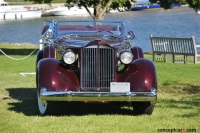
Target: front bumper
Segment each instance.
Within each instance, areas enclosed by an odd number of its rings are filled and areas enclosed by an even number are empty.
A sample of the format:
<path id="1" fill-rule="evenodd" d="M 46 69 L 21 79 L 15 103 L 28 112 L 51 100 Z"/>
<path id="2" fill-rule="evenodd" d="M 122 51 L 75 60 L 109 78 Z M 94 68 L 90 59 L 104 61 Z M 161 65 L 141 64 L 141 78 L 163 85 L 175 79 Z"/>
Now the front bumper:
<path id="1" fill-rule="evenodd" d="M 47 89 L 45 88 L 41 88 L 40 95 L 41 96 L 39 96 L 42 103 L 46 103 L 46 101 L 91 101 L 95 102 L 102 101 L 108 101 L 131 102 L 135 101 L 142 102 L 150 102 L 154 105 L 156 103 L 157 99 L 157 90 L 153 88 L 151 92 L 71 92 L 73 91 L 61 92 L 47 91 Z"/>

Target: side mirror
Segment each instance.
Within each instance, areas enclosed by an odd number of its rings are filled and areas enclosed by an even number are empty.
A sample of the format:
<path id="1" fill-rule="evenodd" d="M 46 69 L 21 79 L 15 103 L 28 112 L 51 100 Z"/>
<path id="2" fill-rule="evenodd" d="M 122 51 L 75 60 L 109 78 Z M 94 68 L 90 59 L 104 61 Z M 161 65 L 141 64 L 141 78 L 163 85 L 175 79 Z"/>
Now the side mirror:
<path id="1" fill-rule="evenodd" d="M 131 40 L 133 40 L 135 37 L 135 33 L 133 31 L 129 31 L 126 36 L 126 39 Z"/>

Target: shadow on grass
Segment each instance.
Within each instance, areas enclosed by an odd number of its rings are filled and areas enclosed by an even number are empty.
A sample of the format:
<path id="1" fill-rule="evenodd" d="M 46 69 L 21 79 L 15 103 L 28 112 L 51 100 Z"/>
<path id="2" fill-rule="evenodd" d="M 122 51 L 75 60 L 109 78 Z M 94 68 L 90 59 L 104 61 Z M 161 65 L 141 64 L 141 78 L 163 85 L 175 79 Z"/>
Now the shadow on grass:
<path id="1" fill-rule="evenodd" d="M 165 86 L 163 87 L 168 89 L 164 91 L 168 93 L 175 93 L 190 94 L 195 94 L 200 93 L 200 87 L 199 85 L 187 84 L 181 84 L 182 87 L 181 88 L 178 84 L 177 86 L 176 83 L 163 83 L 162 86 Z"/>
<path id="2" fill-rule="evenodd" d="M 198 97 L 194 97 L 187 100 L 183 100 L 185 99 L 180 100 L 168 99 L 164 99 L 157 102 L 160 103 L 155 106 L 158 108 L 171 108 L 172 111 L 176 110 L 178 112 L 181 110 L 185 110 L 185 113 L 177 115 L 175 116 L 180 117 L 186 117 L 188 118 L 193 117 L 197 117 L 200 113 L 200 108 L 199 110 L 200 104 L 200 97 L 196 98 Z"/>
<path id="3" fill-rule="evenodd" d="M 36 89 L 34 88 L 10 88 L 6 90 L 9 92 L 9 97 L 13 99 L 17 100 L 17 103 L 16 101 L 9 103 L 10 107 L 9 110 L 14 111 L 20 113 L 22 113 L 29 116 L 38 115 L 37 106 L 37 102 Z"/>
<path id="4" fill-rule="evenodd" d="M 133 111 L 132 108 L 126 106 L 125 108 L 123 105 L 123 108 L 120 104 L 112 103 L 92 103 L 74 102 L 61 102 L 57 103 L 52 103 L 53 109 L 51 113 L 48 115 L 64 116 L 62 115 L 68 116 L 72 116 L 70 115 L 77 116 L 82 116 L 92 114 L 99 115 L 103 115 L 108 114 L 113 115 L 117 114 L 118 115 L 133 115 Z M 35 116 L 39 115 L 39 113 L 37 103 L 36 89 L 34 88 L 10 88 L 6 90 L 10 93 L 9 94 L 10 98 L 17 100 L 19 102 L 13 102 L 9 103 L 10 107 L 9 110 L 14 111 L 18 113 L 23 113 L 24 115 L 31 116 Z"/>
<path id="5" fill-rule="evenodd" d="M 35 50 L 34 48 L 28 49 L 13 49 L 1 48 L 1 49 L 5 54 L 10 55 L 28 55 L 34 51 L 35 52 L 31 55 L 36 55 L 36 54 L 38 50 L 38 49 Z M 0 55 L 4 54 L 0 52 Z"/>
<path id="6" fill-rule="evenodd" d="M 181 110 L 185 110 L 185 113 L 177 115 L 175 116 L 180 117 L 185 117 L 189 118 L 192 117 L 196 117 L 200 115 L 200 96 L 199 98 L 200 90 L 200 85 L 195 85 L 186 83 L 184 84 L 177 84 L 174 82 L 167 82 L 162 84 L 162 89 L 161 91 L 168 94 L 172 94 L 173 98 L 170 98 L 159 100 L 159 95 L 158 98 L 158 104 L 155 106 L 158 108 L 170 108 L 171 110 L 175 110 L 178 112 Z M 176 95 L 177 93 L 177 97 L 181 100 L 178 100 L 174 99 Z"/>

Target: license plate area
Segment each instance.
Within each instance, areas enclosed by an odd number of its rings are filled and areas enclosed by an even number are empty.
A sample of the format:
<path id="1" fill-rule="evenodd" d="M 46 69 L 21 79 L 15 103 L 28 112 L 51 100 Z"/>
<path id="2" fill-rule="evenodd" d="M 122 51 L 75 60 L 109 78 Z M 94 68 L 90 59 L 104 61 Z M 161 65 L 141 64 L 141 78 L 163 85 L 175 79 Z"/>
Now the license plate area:
<path id="1" fill-rule="evenodd" d="M 111 82 L 110 85 L 110 92 L 130 92 L 130 83 L 128 82 Z"/>

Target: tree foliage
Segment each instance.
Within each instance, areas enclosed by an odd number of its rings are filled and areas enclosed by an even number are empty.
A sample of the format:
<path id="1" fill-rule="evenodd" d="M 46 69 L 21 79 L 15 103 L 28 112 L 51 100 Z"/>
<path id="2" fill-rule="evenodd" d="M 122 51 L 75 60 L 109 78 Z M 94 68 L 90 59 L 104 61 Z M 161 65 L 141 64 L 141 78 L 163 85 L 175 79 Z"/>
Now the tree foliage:
<path id="1" fill-rule="evenodd" d="M 170 9 L 172 4 L 175 3 L 173 4 L 177 4 L 181 2 L 181 0 L 160 0 L 160 6 L 164 8 L 165 9 Z"/>
<path id="2" fill-rule="evenodd" d="M 195 10 L 197 12 L 199 9 L 200 11 L 200 0 L 186 0 L 186 1 L 189 5 L 189 6 Z"/>
<path id="3" fill-rule="evenodd" d="M 54 0 L 24 0 L 27 1 L 33 1 L 35 3 L 41 3 L 39 4 L 43 3 L 47 3 L 49 4 Z"/>
<path id="4" fill-rule="evenodd" d="M 93 19 L 98 20 L 99 20 L 103 19 L 106 13 L 109 8 L 115 9 L 119 9 L 119 7 L 124 7 L 122 8 L 130 9 L 131 7 L 131 2 L 134 1 L 138 1 L 136 0 L 66 0 L 66 5 L 69 6 L 76 4 L 76 5 L 85 7 L 85 8 Z M 179 2 L 190 4 L 188 5 L 196 11 L 200 10 L 200 0 L 149 0 L 149 2 L 154 3 L 160 3 L 161 7 L 165 9 L 170 9 L 173 2 L 174 3 L 181 3 Z M 53 0 L 29 0 L 27 1 L 32 1 L 36 3 L 46 3 L 50 4 Z M 93 7 L 94 9 L 92 13 L 89 9 L 89 7 Z"/>
<path id="5" fill-rule="evenodd" d="M 176 4 L 182 2 L 180 3 L 190 4 L 188 5 L 196 11 L 200 10 L 200 0 L 148 0 L 152 3 L 160 2 L 161 7 L 165 9 L 170 9 L 172 4 L 175 3 Z"/>
<path id="6" fill-rule="evenodd" d="M 171 1 L 173 0 L 160 0 L 160 6 L 164 8 L 165 9 L 169 9 L 171 6 L 173 2 Z"/>
<path id="7" fill-rule="evenodd" d="M 157 0 L 149 0 L 150 3 L 157 3 Z"/>

